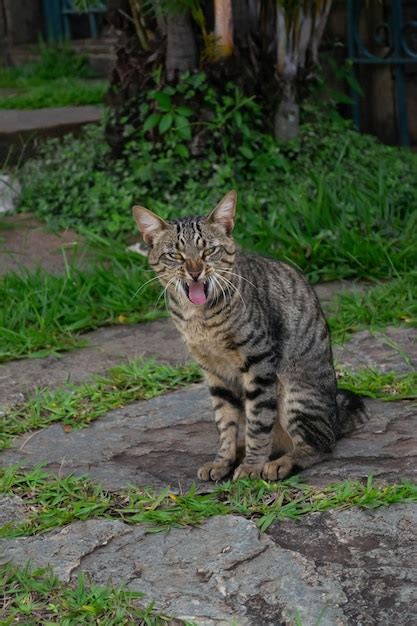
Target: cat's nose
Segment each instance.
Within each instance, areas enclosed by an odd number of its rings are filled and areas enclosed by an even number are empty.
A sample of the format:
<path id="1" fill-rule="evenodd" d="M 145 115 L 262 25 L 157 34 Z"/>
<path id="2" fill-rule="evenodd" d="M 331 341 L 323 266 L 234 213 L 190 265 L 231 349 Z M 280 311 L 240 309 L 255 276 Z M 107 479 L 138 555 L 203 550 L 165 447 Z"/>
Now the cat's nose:
<path id="1" fill-rule="evenodd" d="M 202 272 L 203 271 L 199 269 L 199 270 L 189 271 L 190 276 L 191 276 L 194 281 L 198 281 Z"/>

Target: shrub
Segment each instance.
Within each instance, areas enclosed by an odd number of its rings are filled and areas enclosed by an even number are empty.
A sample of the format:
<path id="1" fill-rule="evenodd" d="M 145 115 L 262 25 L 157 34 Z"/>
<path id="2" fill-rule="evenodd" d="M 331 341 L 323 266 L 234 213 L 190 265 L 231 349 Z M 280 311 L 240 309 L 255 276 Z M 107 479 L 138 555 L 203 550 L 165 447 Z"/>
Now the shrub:
<path id="1" fill-rule="evenodd" d="M 358 134 L 349 123 L 333 112 L 320 112 L 309 103 L 304 107 L 300 138 L 290 144 L 278 145 L 261 128 L 261 110 L 253 99 L 244 97 L 235 85 L 228 85 L 221 94 L 208 87 L 203 75 L 187 76 L 176 88 L 170 86 L 144 94 L 137 111 L 142 123 L 137 130 L 127 117 L 121 120 L 127 140 L 122 154 L 116 160 L 105 142 L 103 126 L 88 127 L 81 136 L 47 141 L 41 149 L 38 159 L 27 163 L 22 171 L 23 189 L 21 208 L 33 211 L 53 227 L 86 227 L 98 233 L 124 240 L 135 232 L 130 210 L 134 203 L 143 204 L 166 218 L 193 213 L 206 213 L 230 187 L 235 187 L 240 192 L 236 236 L 242 244 L 269 255 L 287 259 L 304 269 L 313 280 L 346 277 L 386 277 L 416 267 L 417 253 L 414 234 L 417 224 L 417 156 L 405 150 L 382 145 L 370 136 Z"/>

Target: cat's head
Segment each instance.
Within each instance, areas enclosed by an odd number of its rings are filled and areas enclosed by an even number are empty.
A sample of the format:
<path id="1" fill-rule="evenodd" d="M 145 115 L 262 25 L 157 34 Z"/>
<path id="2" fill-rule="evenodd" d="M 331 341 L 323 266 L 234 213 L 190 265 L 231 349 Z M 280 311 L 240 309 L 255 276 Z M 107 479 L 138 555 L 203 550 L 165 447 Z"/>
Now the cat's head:
<path id="1" fill-rule="evenodd" d="M 236 247 L 231 234 L 234 224 L 237 193 L 233 190 L 228 192 L 210 214 L 204 217 L 187 217 L 166 221 L 144 207 L 138 206 L 133 207 L 133 214 L 139 229 L 149 249 L 149 262 L 164 285 L 176 297 L 196 305 L 203 305 L 230 293 L 233 276 L 233 266 L 235 258 Z"/>

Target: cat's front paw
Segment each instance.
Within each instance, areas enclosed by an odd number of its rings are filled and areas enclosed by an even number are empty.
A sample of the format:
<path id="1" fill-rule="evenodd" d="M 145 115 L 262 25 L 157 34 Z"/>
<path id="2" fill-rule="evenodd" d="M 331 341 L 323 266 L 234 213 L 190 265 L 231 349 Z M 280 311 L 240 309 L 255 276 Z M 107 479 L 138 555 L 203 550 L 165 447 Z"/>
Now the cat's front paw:
<path id="1" fill-rule="evenodd" d="M 263 464 L 251 464 L 243 463 L 237 467 L 235 471 L 233 476 L 233 480 L 236 480 L 240 478 L 257 478 L 261 477 L 262 470 L 263 468 Z"/>
<path id="2" fill-rule="evenodd" d="M 292 458 L 288 455 L 284 455 L 276 460 L 266 463 L 263 468 L 262 473 L 262 477 L 268 481 L 272 481 L 281 480 L 287 477 L 291 472 L 294 466 L 294 462 Z"/>
<path id="3" fill-rule="evenodd" d="M 205 481 L 210 481 L 208 480 L 216 481 L 220 480 L 229 474 L 232 466 L 232 462 L 224 461 L 220 462 L 214 461 L 210 461 L 212 462 L 207 462 L 199 468 L 197 474 L 199 479 Z"/>

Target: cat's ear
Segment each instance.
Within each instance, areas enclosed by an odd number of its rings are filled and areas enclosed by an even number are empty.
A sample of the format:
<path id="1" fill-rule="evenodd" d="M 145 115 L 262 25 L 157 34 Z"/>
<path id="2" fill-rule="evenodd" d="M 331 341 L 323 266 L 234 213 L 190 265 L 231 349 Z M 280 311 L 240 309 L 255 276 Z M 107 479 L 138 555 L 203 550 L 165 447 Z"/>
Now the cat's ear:
<path id="1" fill-rule="evenodd" d="M 235 190 L 231 190 L 226 194 L 210 214 L 207 219 L 208 222 L 214 223 L 222 226 L 226 234 L 229 235 L 233 229 L 234 225 L 235 211 L 237 199 L 237 193 Z"/>
<path id="2" fill-rule="evenodd" d="M 146 244 L 152 245 L 154 237 L 156 234 L 167 228 L 167 223 L 161 218 L 146 208 L 139 206 L 133 206 L 132 212 L 138 227 Z"/>

